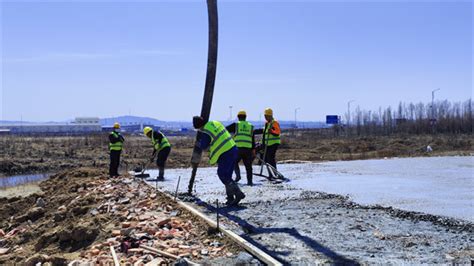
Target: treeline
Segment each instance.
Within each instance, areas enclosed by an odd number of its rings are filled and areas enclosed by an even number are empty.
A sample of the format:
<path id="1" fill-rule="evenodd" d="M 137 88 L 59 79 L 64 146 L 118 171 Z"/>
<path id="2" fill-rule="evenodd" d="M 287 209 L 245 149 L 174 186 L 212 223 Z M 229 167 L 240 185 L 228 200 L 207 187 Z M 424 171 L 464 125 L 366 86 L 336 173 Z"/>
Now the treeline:
<path id="1" fill-rule="evenodd" d="M 344 126 L 343 133 L 350 136 L 357 135 L 386 135 L 403 133 L 410 134 L 425 134 L 434 133 L 457 134 L 466 134 L 473 133 L 473 104 L 472 99 L 463 102 L 435 101 L 432 107 L 432 103 L 406 103 L 400 102 L 396 109 L 389 107 L 385 109 L 380 108 L 376 111 L 361 110 L 359 106 L 352 112 L 346 115 L 346 121 L 350 121 Z"/>

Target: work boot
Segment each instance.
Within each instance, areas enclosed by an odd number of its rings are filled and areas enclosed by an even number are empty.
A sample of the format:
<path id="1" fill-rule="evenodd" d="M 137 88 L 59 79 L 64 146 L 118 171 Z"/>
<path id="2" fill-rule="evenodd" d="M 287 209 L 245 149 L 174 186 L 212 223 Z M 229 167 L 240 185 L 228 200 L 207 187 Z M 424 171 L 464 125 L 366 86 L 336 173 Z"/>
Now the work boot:
<path id="1" fill-rule="evenodd" d="M 227 186 L 230 186 L 231 190 L 232 195 L 233 193 L 234 199 L 229 205 L 232 206 L 237 206 L 240 202 L 241 200 L 245 198 L 245 194 L 242 192 L 237 184 L 238 183 L 232 182 Z"/>
<path id="2" fill-rule="evenodd" d="M 227 200 L 225 204 L 229 206 L 234 200 L 234 195 L 232 194 L 232 190 L 230 186 L 229 185 L 225 185 L 225 187 L 227 198 L 226 198 Z"/>
<path id="3" fill-rule="evenodd" d="M 158 181 L 164 181 L 164 174 L 165 170 L 164 167 L 159 167 L 159 176 L 157 178 Z"/>
<path id="4" fill-rule="evenodd" d="M 251 173 L 247 173 L 247 185 L 252 186 L 253 186 L 253 179 L 252 181 L 253 174 Z"/>

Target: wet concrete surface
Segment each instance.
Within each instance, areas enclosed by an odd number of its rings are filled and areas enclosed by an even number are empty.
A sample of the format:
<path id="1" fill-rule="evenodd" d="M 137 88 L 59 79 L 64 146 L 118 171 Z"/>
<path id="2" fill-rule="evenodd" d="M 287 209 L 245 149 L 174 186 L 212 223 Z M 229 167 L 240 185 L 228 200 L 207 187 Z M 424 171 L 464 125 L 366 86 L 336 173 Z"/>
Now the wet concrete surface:
<path id="1" fill-rule="evenodd" d="M 320 191 L 348 196 L 355 202 L 366 205 L 378 204 L 384 206 L 390 206 L 409 211 L 415 211 L 458 218 L 474 222 L 474 156 L 460 157 L 405 158 L 401 159 L 375 160 L 340 162 L 332 162 L 306 165 L 305 167 L 289 166 L 285 168 L 292 181 L 293 186 L 307 190 Z"/>
<path id="2" fill-rule="evenodd" d="M 303 264 L 312 265 L 316 262 L 323 263 L 343 263 L 352 264 L 365 263 L 421 264 L 457 263 L 470 264 L 474 256 L 474 250 L 472 245 L 474 241 L 473 224 L 469 221 L 373 205 L 362 205 L 354 202 L 348 197 L 316 191 L 318 177 L 332 172 L 330 163 L 314 164 L 281 165 L 279 169 L 292 181 L 280 184 L 272 184 L 261 178 L 255 177 L 255 187 L 244 186 L 245 180 L 240 181 L 241 188 L 247 196 L 242 202 L 242 206 L 238 208 L 222 208 L 219 213 L 226 218 L 220 222 L 286 264 Z M 211 217 L 215 218 L 215 200 L 225 201 L 224 188 L 217 177 L 215 168 L 199 168 L 196 180 L 195 195 L 198 201 L 193 204 Z M 178 176 L 181 176 L 180 193 L 184 193 L 191 173 L 190 169 L 167 170 L 165 182 L 158 182 L 157 187 L 171 194 L 175 193 Z M 380 164 L 377 162 L 370 162 L 365 165 Z M 149 171 L 154 178 L 156 171 Z M 303 186 L 300 180 L 309 185 Z M 354 175 L 350 170 L 347 174 Z M 354 185 L 349 182 L 348 187 Z M 326 169 L 320 171 L 314 169 Z"/>

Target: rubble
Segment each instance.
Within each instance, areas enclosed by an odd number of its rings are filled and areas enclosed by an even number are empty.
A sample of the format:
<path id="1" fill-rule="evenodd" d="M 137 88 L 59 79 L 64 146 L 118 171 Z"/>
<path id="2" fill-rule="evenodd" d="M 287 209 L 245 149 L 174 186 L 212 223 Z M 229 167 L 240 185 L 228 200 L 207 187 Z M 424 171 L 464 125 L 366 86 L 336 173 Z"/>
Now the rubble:
<path id="1" fill-rule="evenodd" d="M 9 262 L 30 264 L 43 263 L 53 263 L 53 261 L 70 261 L 70 265 L 96 265 L 113 264 L 115 254 L 120 264 L 135 265 L 157 265 L 170 264 L 176 261 L 189 262 L 209 261 L 215 258 L 226 258 L 235 259 L 242 250 L 221 235 L 207 235 L 207 225 L 182 209 L 176 204 L 147 185 L 141 180 L 125 177 L 109 180 L 104 172 L 86 168 L 55 175 L 40 184 L 43 191 L 41 197 L 33 195 L 10 202 L 0 197 L 0 264 Z M 16 213 L 7 211 L 10 208 L 18 208 Z"/>

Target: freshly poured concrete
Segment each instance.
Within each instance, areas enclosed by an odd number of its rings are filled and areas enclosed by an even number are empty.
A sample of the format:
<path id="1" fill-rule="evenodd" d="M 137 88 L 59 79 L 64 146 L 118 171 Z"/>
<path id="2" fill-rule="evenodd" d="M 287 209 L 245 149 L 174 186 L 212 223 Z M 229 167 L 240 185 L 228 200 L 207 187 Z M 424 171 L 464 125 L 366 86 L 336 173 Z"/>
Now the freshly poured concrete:
<path id="1" fill-rule="evenodd" d="M 404 210 L 421 212 L 458 218 L 474 222 L 474 157 L 436 157 L 432 158 L 417 158 L 331 162 L 321 163 L 295 164 L 280 165 L 279 169 L 290 181 L 284 185 L 308 191 L 317 191 L 349 196 L 349 198 L 359 204 L 368 205 L 378 204 L 384 206 L 390 206 Z M 197 176 L 196 189 L 197 195 L 201 196 L 199 187 L 205 187 L 207 191 L 212 188 L 213 192 L 203 194 L 201 199 L 208 200 L 216 199 L 216 195 L 223 195 L 223 187 L 217 176 L 215 168 L 199 168 Z M 178 176 L 182 177 L 180 192 L 186 191 L 191 169 L 173 169 L 166 172 L 167 180 L 161 186 L 168 190 L 172 191 Z M 288 197 L 293 192 L 285 192 L 284 194 L 270 196 L 274 197 Z M 257 184 L 267 183 L 260 177 L 254 177 Z M 152 170 L 148 172 L 154 177 L 158 173 Z M 254 165 L 254 171 L 259 171 L 259 167 Z M 241 171 L 245 177 L 245 170 L 241 166 Z M 245 184 L 245 178 L 240 183 Z M 258 186 L 254 189 L 259 190 Z"/>
<path id="2" fill-rule="evenodd" d="M 457 262 L 468 263 L 473 255 L 473 196 L 473 157 L 440 157 L 436 158 L 419 158 L 279 165 L 279 169 L 291 182 L 272 184 L 259 177 L 254 177 L 256 185 L 251 187 L 245 185 L 245 169 L 241 168 L 244 178 L 239 184 L 247 196 L 242 202 L 242 208 L 224 208 L 219 212 L 228 219 L 222 222 L 285 263 L 311 265 L 315 262 L 344 263 L 405 263 L 414 264 L 425 263 L 432 264 Z M 216 168 L 200 168 L 196 179 L 195 196 L 204 202 L 195 205 L 211 217 L 215 217 L 214 203 L 217 198 L 222 203 L 225 199 L 224 187 L 216 176 Z M 186 192 L 189 178 L 191 173 L 190 169 L 167 170 L 165 182 L 149 183 L 174 195 L 179 175 L 181 177 L 179 193 Z M 395 210 L 398 209 L 421 212 L 434 215 L 425 215 Z M 367 207 L 376 204 L 397 208 Z M 348 195 L 350 199 L 326 193 Z M 149 171 L 153 178 L 157 171 Z"/>

